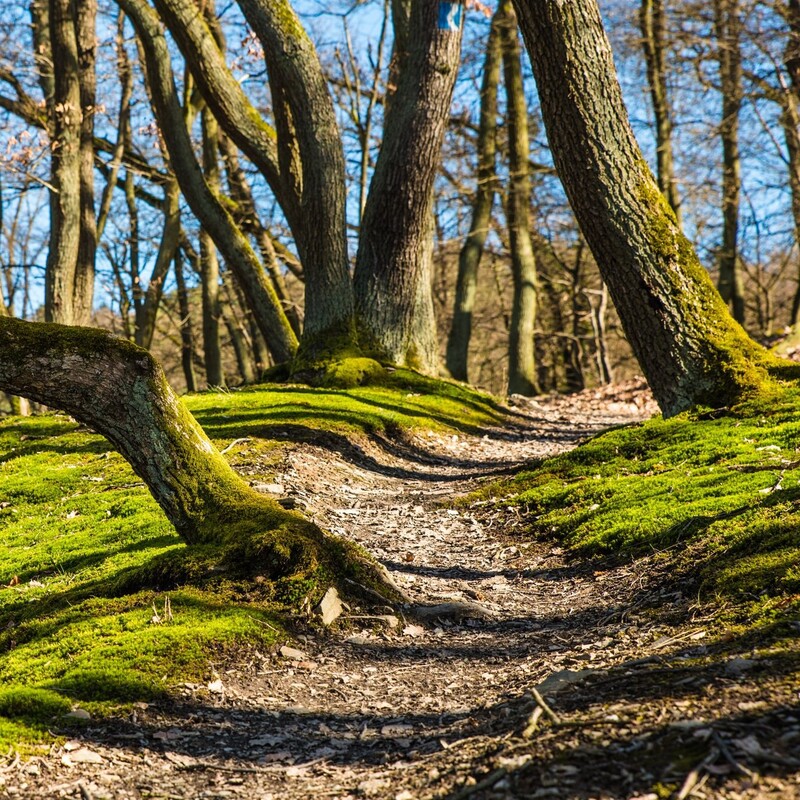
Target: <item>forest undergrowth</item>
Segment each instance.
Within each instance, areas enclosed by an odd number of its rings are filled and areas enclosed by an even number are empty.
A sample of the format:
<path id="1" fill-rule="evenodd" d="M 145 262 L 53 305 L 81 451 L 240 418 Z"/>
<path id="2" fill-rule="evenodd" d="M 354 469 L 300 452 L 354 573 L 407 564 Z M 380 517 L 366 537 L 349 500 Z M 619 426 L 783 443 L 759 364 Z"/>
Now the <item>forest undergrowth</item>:
<path id="1" fill-rule="evenodd" d="M 243 583 L 225 577 L 161 589 L 127 590 L 133 574 L 182 545 L 139 480 L 104 440 L 59 414 L 0 422 L 0 586 L 0 744 L 10 755 L 0 775 L 0 793 L 18 797 L 314 796 L 415 798 L 430 797 L 800 797 L 795 751 L 800 742 L 798 699 L 800 461 L 795 390 L 772 402 L 644 420 L 651 408 L 641 387 L 525 401 L 507 412 L 487 396 L 401 372 L 389 386 L 340 390 L 266 386 L 187 397 L 190 408 L 239 472 L 255 486 L 371 552 L 415 602 L 472 604 L 478 613 L 417 620 L 399 608 L 351 606 L 328 628 L 314 610 L 326 586 L 309 587 L 307 595 L 276 604 L 255 576 Z"/>

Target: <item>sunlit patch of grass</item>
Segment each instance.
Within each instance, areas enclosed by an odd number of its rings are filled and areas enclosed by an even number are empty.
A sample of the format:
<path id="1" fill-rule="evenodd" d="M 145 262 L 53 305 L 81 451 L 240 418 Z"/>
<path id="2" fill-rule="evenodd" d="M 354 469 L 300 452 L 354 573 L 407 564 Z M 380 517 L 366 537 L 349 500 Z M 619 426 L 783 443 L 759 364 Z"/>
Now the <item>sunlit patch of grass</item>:
<path id="1" fill-rule="evenodd" d="M 290 385 L 261 385 L 225 392 L 209 392 L 186 397 L 187 405 L 212 437 L 221 440 L 252 436 L 268 436 L 279 428 L 322 430 L 346 435 L 379 433 L 388 434 L 417 429 L 450 430 L 478 433 L 488 426 L 503 424 L 509 420 L 508 413 L 493 398 L 451 381 L 443 381 L 425 377 L 411 371 L 397 369 L 381 385 L 356 387 L 351 389 L 329 389 Z"/>
<path id="2" fill-rule="evenodd" d="M 50 415 L 23 419 L 8 419 L 0 423 L 0 609 L 0 750 L 40 739 L 74 704 L 102 714 L 124 702 L 153 699 L 184 680 L 201 680 L 209 674 L 211 653 L 244 640 L 269 640 L 275 635 L 258 621 L 271 618 L 274 630 L 280 629 L 271 612 L 259 603 L 235 602 L 211 588 L 189 586 L 170 592 L 172 620 L 164 614 L 165 594 L 145 589 L 117 596 L 119 582 L 171 551 L 182 552 L 186 549 L 140 480 L 104 439 L 79 427 L 66 417 Z M 160 611 L 161 624 L 153 624 L 154 607 Z"/>

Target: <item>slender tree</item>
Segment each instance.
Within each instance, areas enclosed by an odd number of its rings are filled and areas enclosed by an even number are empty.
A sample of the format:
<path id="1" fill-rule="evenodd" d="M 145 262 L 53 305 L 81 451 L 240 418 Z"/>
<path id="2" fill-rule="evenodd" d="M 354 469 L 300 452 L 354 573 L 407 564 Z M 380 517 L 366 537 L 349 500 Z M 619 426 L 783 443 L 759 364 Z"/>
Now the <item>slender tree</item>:
<path id="1" fill-rule="evenodd" d="M 715 30 L 717 42 L 722 112 L 719 130 L 722 146 L 722 212 L 723 222 L 722 243 L 719 259 L 719 273 L 718 288 L 722 297 L 731 307 L 734 318 L 743 324 L 745 315 L 743 279 L 739 249 L 739 224 L 741 185 L 741 163 L 739 143 L 739 123 L 743 95 L 742 82 L 741 31 L 742 26 L 741 17 L 742 11 L 739 0 L 714 0 Z"/>
<path id="2" fill-rule="evenodd" d="M 460 251 L 453 317 L 447 343 L 446 366 L 452 377 L 463 382 L 468 380 L 468 357 L 476 295 L 479 267 L 490 225 L 497 181 L 496 168 L 497 136 L 497 98 L 502 59 L 500 35 L 503 14 L 502 3 L 493 15 L 485 52 L 480 99 L 481 103 L 477 145 L 477 183 L 471 211 L 470 230 Z"/>
<path id="3" fill-rule="evenodd" d="M 672 119 L 667 86 L 667 68 L 666 13 L 664 0 L 642 0 L 639 17 L 643 49 L 647 71 L 647 77 L 655 121 L 657 177 L 658 185 L 674 212 L 679 225 L 681 224 L 680 198 L 674 168 L 672 126 Z"/>
<path id="4" fill-rule="evenodd" d="M 504 78 L 506 95 L 509 160 L 509 183 L 507 191 L 506 213 L 514 290 L 509 338 L 509 369 L 508 394 L 534 395 L 538 393 L 536 373 L 534 336 L 538 288 L 536 262 L 530 228 L 531 194 L 529 155 L 528 111 L 524 91 L 517 20 L 510 0 L 502 0 L 500 8 L 505 12 L 501 29 Z"/>

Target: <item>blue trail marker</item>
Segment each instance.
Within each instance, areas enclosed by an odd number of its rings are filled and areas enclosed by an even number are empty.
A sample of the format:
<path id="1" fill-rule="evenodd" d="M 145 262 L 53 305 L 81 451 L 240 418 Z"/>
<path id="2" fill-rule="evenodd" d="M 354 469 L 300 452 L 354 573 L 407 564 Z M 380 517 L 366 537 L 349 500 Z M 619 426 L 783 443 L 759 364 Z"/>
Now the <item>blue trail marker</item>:
<path id="1" fill-rule="evenodd" d="M 463 4 L 460 2 L 453 2 L 449 0 L 442 0 L 439 4 L 438 29 L 445 31 L 458 32 L 461 26 L 463 15 Z"/>

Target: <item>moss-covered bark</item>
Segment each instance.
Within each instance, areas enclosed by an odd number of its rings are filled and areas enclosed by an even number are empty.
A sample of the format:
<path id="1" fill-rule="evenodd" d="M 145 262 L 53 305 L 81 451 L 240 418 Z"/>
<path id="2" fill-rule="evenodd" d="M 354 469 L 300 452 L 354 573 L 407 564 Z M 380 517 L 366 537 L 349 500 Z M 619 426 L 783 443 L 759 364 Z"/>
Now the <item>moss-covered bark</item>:
<path id="1" fill-rule="evenodd" d="M 553 0 L 514 0 L 537 82 L 545 124 L 559 174 L 584 235 L 610 291 L 627 336 L 664 414 L 669 416 L 697 404 L 725 406 L 768 387 L 770 368 L 778 366 L 773 357 L 747 337 L 743 329 L 732 319 L 680 227 L 641 154 L 629 124 L 615 72 L 611 50 L 595 0 L 572 4 Z"/>
<path id="2" fill-rule="evenodd" d="M 159 364 L 142 348 L 97 329 L 26 322 L 0 316 L 0 389 L 64 410 L 109 439 L 139 475 L 183 539 L 191 545 L 214 545 L 224 548 L 229 557 L 274 578 L 300 577 L 344 584 L 347 578 L 383 591 L 389 599 L 398 597 L 378 566 L 352 545 L 329 535 L 297 513 L 287 511 L 270 498 L 256 492 L 238 476 L 214 446 L 169 385 Z"/>

